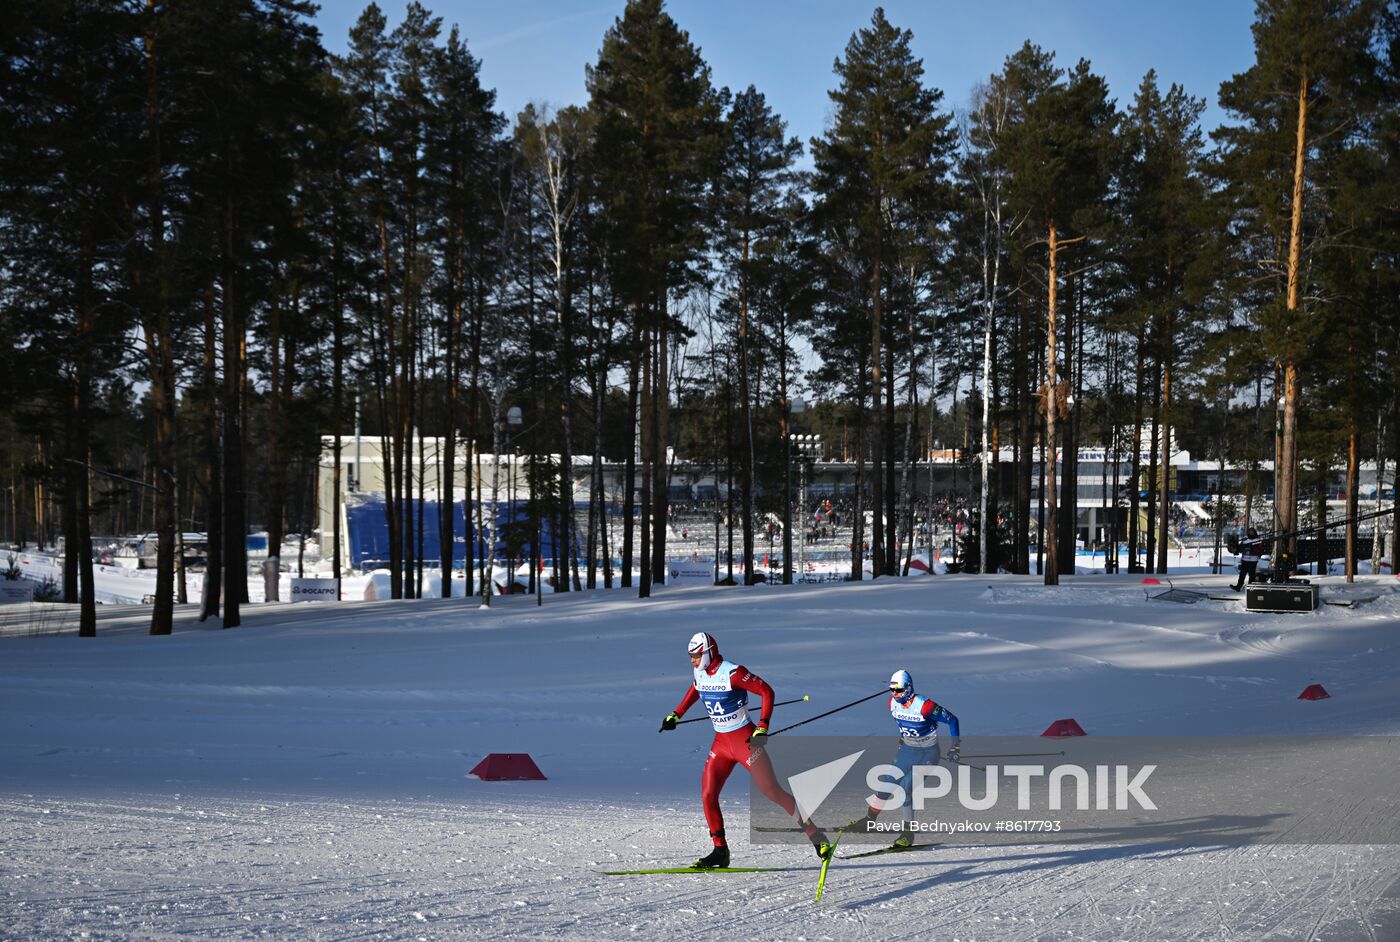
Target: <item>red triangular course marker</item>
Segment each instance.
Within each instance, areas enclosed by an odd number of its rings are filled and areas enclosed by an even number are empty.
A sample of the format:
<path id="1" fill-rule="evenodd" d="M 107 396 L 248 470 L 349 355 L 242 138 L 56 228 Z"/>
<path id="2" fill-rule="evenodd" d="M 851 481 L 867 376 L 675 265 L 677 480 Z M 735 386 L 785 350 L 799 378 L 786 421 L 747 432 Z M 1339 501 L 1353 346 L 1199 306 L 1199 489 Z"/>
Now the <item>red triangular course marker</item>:
<path id="1" fill-rule="evenodd" d="M 1299 695 L 1298 699 L 1309 700 L 1317 700 L 1330 698 L 1330 695 L 1321 684 L 1311 684 Z"/>
<path id="2" fill-rule="evenodd" d="M 546 778 L 531 757 L 527 754 L 492 753 L 488 755 L 472 769 L 469 774 L 483 781 L 506 781 L 545 780 Z"/>
<path id="3" fill-rule="evenodd" d="M 1141 580 L 1141 585 L 1159 585 L 1162 583 L 1159 579 L 1151 577 L 1146 577 Z"/>
<path id="4" fill-rule="evenodd" d="M 1067 718 L 1054 721 L 1041 736 L 1044 737 L 1064 737 L 1083 736 L 1087 735 L 1074 718 Z"/>

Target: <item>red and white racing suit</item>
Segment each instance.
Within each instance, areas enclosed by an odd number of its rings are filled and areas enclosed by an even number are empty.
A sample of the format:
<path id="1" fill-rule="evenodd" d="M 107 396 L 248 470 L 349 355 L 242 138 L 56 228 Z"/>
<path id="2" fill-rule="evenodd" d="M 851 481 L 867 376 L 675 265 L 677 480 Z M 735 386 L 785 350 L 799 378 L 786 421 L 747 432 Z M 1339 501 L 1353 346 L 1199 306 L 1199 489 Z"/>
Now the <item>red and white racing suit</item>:
<path id="1" fill-rule="evenodd" d="M 741 764 L 748 768 L 754 782 L 763 794 L 790 815 L 796 815 L 796 804 L 792 795 L 785 790 L 777 780 L 770 761 L 762 749 L 751 749 L 749 739 L 756 726 L 748 717 L 748 694 L 757 694 L 761 699 L 759 724 L 768 727 L 775 698 L 771 686 L 745 668 L 727 661 L 722 661 L 706 669 L 696 668 L 694 681 L 674 711 L 679 717 L 698 701 L 703 701 L 715 730 L 715 736 L 702 773 L 702 804 L 714 845 L 723 847 L 726 843 L 719 796 L 723 786 L 736 765 Z M 809 836 L 816 830 L 807 825 Z"/>

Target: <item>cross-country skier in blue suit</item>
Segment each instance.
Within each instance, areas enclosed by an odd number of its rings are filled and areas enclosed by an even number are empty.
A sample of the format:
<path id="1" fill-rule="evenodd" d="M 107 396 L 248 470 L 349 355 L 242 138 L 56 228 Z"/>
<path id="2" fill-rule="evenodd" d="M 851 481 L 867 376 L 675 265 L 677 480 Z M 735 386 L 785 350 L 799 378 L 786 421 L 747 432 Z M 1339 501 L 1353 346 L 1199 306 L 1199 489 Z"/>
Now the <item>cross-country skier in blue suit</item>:
<path id="1" fill-rule="evenodd" d="M 958 718 L 950 711 L 930 698 L 916 695 L 911 675 L 905 670 L 899 670 L 892 675 L 889 682 L 890 696 L 888 706 L 900 732 L 900 746 L 893 762 L 902 772 L 899 783 L 905 790 L 905 800 L 902 808 L 905 831 L 894 843 L 896 848 L 907 848 L 913 844 L 907 826 L 912 820 L 912 768 L 918 765 L 933 765 L 939 763 L 940 751 L 937 736 L 937 724 L 941 721 L 947 726 L 951 739 L 945 758 L 956 764 L 960 755 L 960 730 Z M 852 822 L 846 829 L 863 829 L 879 815 L 879 809 L 871 807 L 864 818 Z"/>

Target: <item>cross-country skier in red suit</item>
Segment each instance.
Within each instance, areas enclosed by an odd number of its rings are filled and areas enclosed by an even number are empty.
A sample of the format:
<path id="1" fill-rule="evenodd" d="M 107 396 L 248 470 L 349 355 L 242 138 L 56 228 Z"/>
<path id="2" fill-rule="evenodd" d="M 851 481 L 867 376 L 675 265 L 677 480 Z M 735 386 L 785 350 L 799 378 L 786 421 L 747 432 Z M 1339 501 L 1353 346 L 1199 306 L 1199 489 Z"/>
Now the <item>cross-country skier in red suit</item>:
<path id="1" fill-rule="evenodd" d="M 719 801 L 720 790 L 737 764 L 745 765 L 762 794 L 795 817 L 823 860 L 833 852 L 824 833 L 808 821 L 801 821 L 793 796 L 782 788 L 762 747 L 767 738 L 775 697 L 772 687 L 742 666 L 721 659 L 715 638 L 703 632 L 694 634 L 687 647 L 694 670 L 694 681 L 675 710 L 662 721 L 661 731 L 674 730 L 682 715 L 699 700 L 703 702 L 716 733 L 702 773 L 702 804 L 714 845 L 713 852 L 694 863 L 697 868 L 723 868 L 729 865 L 729 853 Z M 758 723 L 751 722 L 748 712 L 748 694 L 757 694 L 762 702 Z"/>

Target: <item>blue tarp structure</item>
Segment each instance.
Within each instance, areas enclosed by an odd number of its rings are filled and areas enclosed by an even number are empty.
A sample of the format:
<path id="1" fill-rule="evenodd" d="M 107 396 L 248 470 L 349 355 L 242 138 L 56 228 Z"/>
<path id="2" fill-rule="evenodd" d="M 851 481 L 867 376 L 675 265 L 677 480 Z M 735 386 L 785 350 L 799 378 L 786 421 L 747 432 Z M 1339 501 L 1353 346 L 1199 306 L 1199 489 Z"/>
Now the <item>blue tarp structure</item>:
<path id="1" fill-rule="evenodd" d="M 357 569 L 386 567 L 390 558 L 389 528 L 385 501 L 370 499 L 346 508 L 350 564 Z M 476 536 L 473 557 L 479 561 L 484 553 L 486 534 L 475 535 L 468 530 L 466 515 L 467 501 L 453 503 L 454 527 L 453 568 L 463 568 L 468 539 Z M 437 564 L 443 559 L 438 522 L 439 501 L 425 500 L 423 506 L 422 559 Z M 497 543 L 495 557 L 499 560 L 510 556 L 506 539 L 512 508 L 507 501 L 497 505 Z M 553 530 L 549 520 L 543 522 L 542 546 L 544 559 L 552 559 L 554 552 Z M 513 508 L 518 527 L 528 527 L 529 519 L 525 503 L 518 500 Z M 519 542 L 515 555 L 523 561 L 529 558 L 533 541 L 526 534 Z M 418 502 L 405 502 L 405 518 L 417 524 Z M 413 551 L 417 557 L 416 532 L 406 525 L 403 532 L 415 532 Z M 587 504 L 579 504 L 578 510 L 586 510 Z M 475 519 L 475 502 L 471 518 Z M 482 511 L 489 513 L 489 504 Z"/>

